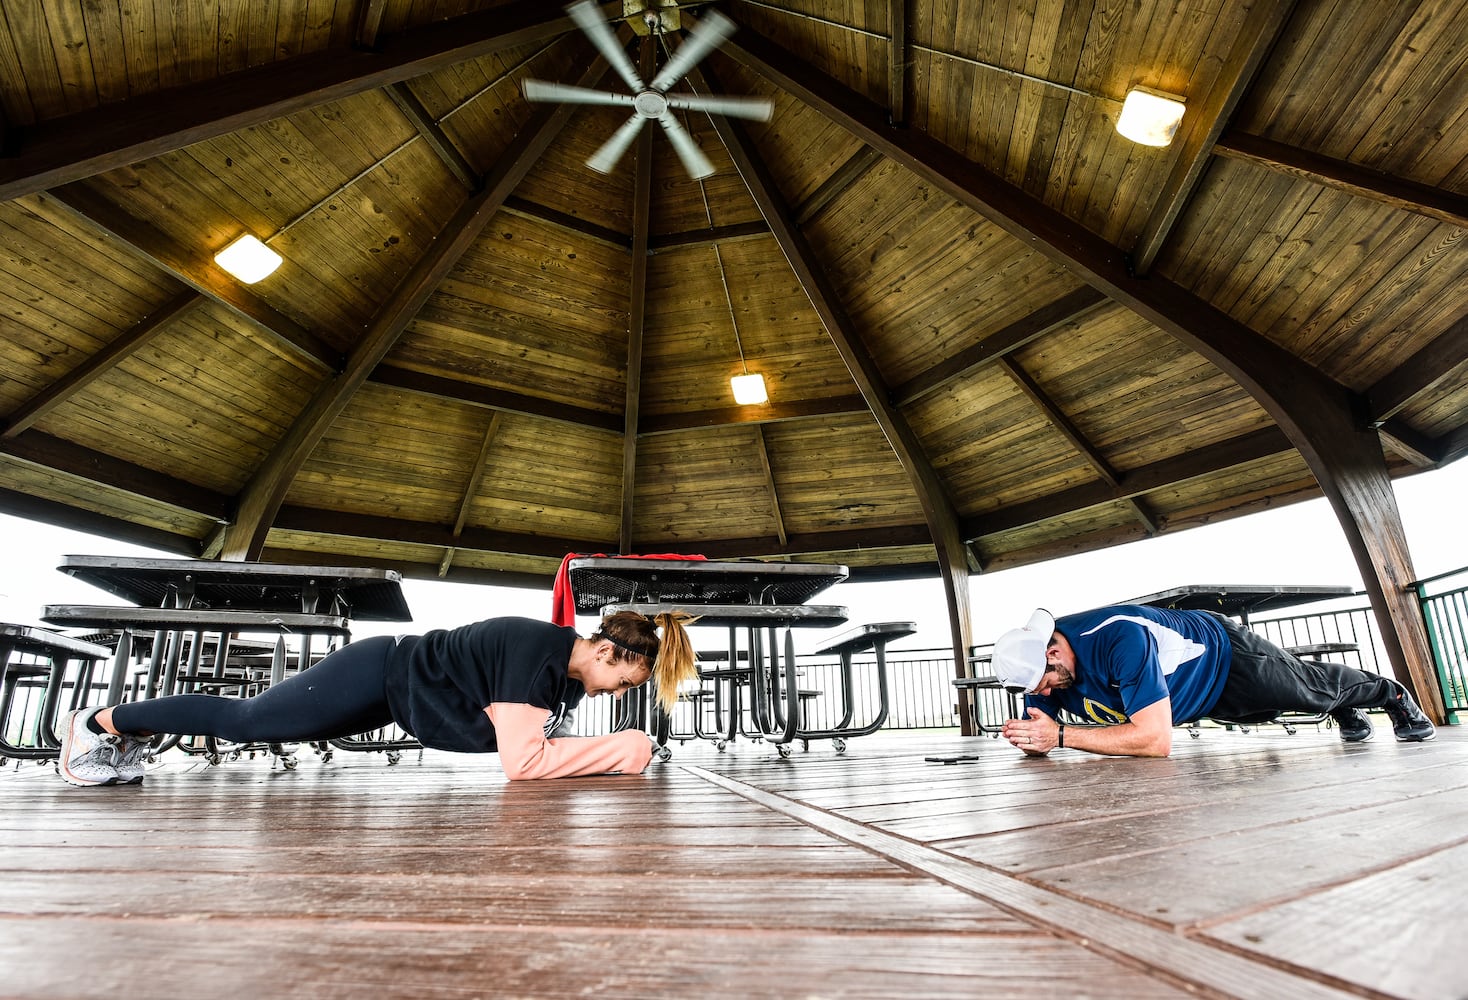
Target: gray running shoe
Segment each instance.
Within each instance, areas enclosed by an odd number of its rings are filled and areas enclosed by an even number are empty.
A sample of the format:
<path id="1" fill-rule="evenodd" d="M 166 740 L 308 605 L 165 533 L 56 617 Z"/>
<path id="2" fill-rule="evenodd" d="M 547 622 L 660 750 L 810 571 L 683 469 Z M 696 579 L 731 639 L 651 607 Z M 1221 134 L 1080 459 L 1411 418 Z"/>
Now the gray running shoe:
<path id="1" fill-rule="evenodd" d="M 138 784 L 142 782 L 146 773 L 144 765 L 149 760 L 152 750 L 152 737 L 139 737 L 125 734 L 120 737 L 121 742 L 116 765 L 119 784 Z"/>
<path id="2" fill-rule="evenodd" d="M 1365 712 L 1358 708 L 1348 708 L 1329 713 L 1339 729 L 1341 740 L 1346 743 L 1360 743 L 1370 741 L 1374 735 L 1372 725 Z"/>
<path id="3" fill-rule="evenodd" d="M 79 786 L 109 785 L 118 783 L 119 777 L 116 766 L 120 738 L 110 734 L 95 734 L 88 728 L 87 723 L 101 708 L 97 707 L 72 711 L 63 716 L 59 730 L 61 745 L 57 763 L 58 771 L 66 782 Z"/>
<path id="4" fill-rule="evenodd" d="M 1396 684 L 1398 690 L 1396 696 L 1382 707 L 1392 721 L 1395 738 L 1403 742 L 1421 742 L 1435 739 L 1435 728 L 1404 688 Z"/>

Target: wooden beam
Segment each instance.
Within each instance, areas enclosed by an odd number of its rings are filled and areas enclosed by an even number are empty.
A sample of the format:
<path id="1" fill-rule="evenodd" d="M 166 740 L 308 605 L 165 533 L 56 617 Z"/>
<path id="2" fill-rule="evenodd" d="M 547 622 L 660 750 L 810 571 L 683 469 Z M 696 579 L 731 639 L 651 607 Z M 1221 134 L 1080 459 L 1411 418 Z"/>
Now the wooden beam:
<path id="1" fill-rule="evenodd" d="M 516 196 L 508 197 L 502 209 L 507 213 L 543 222 L 594 240 L 617 249 L 626 251 L 631 249 L 631 237 L 616 231 Z"/>
<path id="2" fill-rule="evenodd" d="M 363 0 L 357 12 L 356 27 L 354 38 L 355 47 L 366 50 L 376 50 L 382 20 L 389 0 Z"/>
<path id="3" fill-rule="evenodd" d="M 636 140 L 632 215 L 633 237 L 629 289 L 629 320 L 627 348 L 625 404 L 624 414 L 621 512 L 618 553 L 633 554 L 637 451 L 643 342 L 647 302 L 648 244 L 651 225 L 653 128 L 649 125 L 642 128 Z M 651 79 L 656 54 L 655 41 L 650 34 L 642 38 L 640 45 L 640 71 L 644 80 Z"/>
<path id="4" fill-rule="evenodd" d="M 34 423 L 90 384 L 110 371 L 120 362 L 145 345 L 175 320 L 189 313 L 204 301 L 204 297 L 193 291 L 185 291 L 143 319 L 16 409 L 5 419 L 0 437 L 10 438 L 30 428 Z"/>
<path id="5" fill-rule="evenodd" d="M 220 136 L 514 47 L 544 42 L 574 28 L 559 6 L 535 0 L 515 0 L 509 4 L 431 23 L 377 40 L 375 49 L 339 48 L 257 66 L 190 86 L 166 89 L 29 126 L 20 133 L 17 155 L 0 161 L 0 201 L 34 193 Z"/>
<path id="6" fill-rule="evenodd" d="M 788 545 L 788 539 L 783 520 L 778 489 L 774 479 L 768 452 L 768 446 L 763 427 L 757 424 L 753 429 L 755 450 L 763 476 L 765 488 L 770 499 L 772 519 L 774 523 L 777 536 L 782 547 Z"/>
<path id="7" fill-rule="evenodd" d="M 456 540 L 461 536 L 474 500 L 477 495 L 488 461 L 492 446 L 502 420 L 502 415 L 496 411 L 491 416 L 487 426 L 474 464 L 463 492 L 457 517 L 453 529 L 453 536 Z M 451 564 L 455 550 L 455 546 L 447 546 L 439 565 L 438 577 L 445 577 Z"/>
<path id="8" fill-rule="evenodd" d="M 607 413 L 559 401 L 530 396 L 475 383 L 446 378 L 382 363 L 372 370 L 370 382 L 432 396 L 453 402 L 484 407 L 503 412 L 553 420 L 578 427 L 620 432 L 624 426 L 620 414 Z"/>
<path id="9" fill-rule="evenodd" d="M 819 185 L 794 211 L 794 217 L 797 223 L 803 225 L 849 188 L 882 160 L 880 153 L 868 146 L 863 145 Z"/>
<path id="10" fill-rule="evenodd" d="M 1438 443 L 1429 439 L 1398 420 L 1392 419 L 1378 426 L 1378 434 L 1384 444 L 1419 468 L 1428 469 L 1435 468 L 1445 461 L 1443 450 Z"/>
<path id="11" fill-rule="evenodd" d="M 121 541 L 190 558 L 201 556 L 199 541 L 183 534 L 145 526 L 111 516 L 0 488 L 0 511 L 25 520 L 48 524 L 114 541 Z"/>
<path id="12" fill-rule="evenodd" d="M 1372 425 L 1379 427 L 1406 407 L 1417 397 L 1451 378 L 1459 377 L 1468 365 L 1468 314 L 1464 314 L 1445 331 L 1400 364 L 1391 372 L 1365 391 Z"/>
<path id="13" fill-rule="evenodd" d="M 1079 320 L 1109 301 L 1104 294 L 1089 287 L 1082 287 L 1066 294 L 1029 314 L 984 337 L 947 360 L 893 388 L 892 397 L 898 406 L 906 406 L 950 382 L 997 360 L 1063 325 Z"/>
<path id="14" fill-rule="evenodd" d="M 1002 508 L 964 519 L 962 529 L 965 539 L 973 541 L 1053 518 L 1079 512 L 1091 507 L 1142 496 L 1155 490 L 1165 489 L 1244 464 L 1268 458 L 1293 450 L 1288 438 L 1276 428 L 1269 428 L 1201 448 L 1122 473 L 1115 488 L 1102 483 L 1090 483 L 1024 503 Z"/>
<path id="15" fill-rule="evenodd" d="M 1183 130 L 1172 168 L 1132 249 L 1131 260 L 1134 273 L 1144 275 L 1150 272 L 1157 256 L 1195 190 L 1212 155 L 1215 144 L 1288 23 L 1297 0 L 1276 0 L 1251 6 L 1228 59 L 1204 102 L 1188 107 Z"/>
<path id="16" fill-rule="evenodd" d="M 303 327 L 218 268 L 208 255 L 196 248 L 185 246 L 147 223 L 137 219 L 84 184 L 70 184 L 37 196 L 39 202 L 57 207 L 80 220 L 113 236 L 141 259 L 234 313 L 293 353 L 311 361 L 327 372 L 339 370 L 344 361 L 342 354 L 314 332 Z"/>
<path id="17" fill-rule="evenodd" d="M 388 85 L 386 93 L 421 137 L 428 143 L 440 160 L 468 191 L 475 191 L 479 180 L 474 169 L 404 81 Z"/>
<path id="18" fill-rule="evenodd" d="M 544 536 L 467 527 L 455 536 L 451 526 L 317 508 L 282 505 L 276 515 L 275 526 L 284 530 L 337 535 L 439 548 L 454 547 L 459 551 L 510 552 L 559 560 L 568 552 L 589 552 L 606 551 L 610 544 L 608 539 L 573 538 L 562 536 Z"/>
<path id="19" fill-rule="evenodd" d="M 640 421 L 638 431 L 641 436 L 707 428 L 719 428 L 735 424 L 752 423 L 762 424 L 837 415 L 861 414 L 866 416 L 871 412 L 864 399 L 857 394 L 832 398 L 809 398 L 775 401 L 756 407 L 738 405 L 648 417 Z"/>
<path id="20" fill-rule="evenodd" d="M 1113 488 L 1120 487 L 1120 476 L 1105 458 L 1029 374 L 1010 358 L 999 358 L 998 363 L 1046 418 L 1082 456 L 1098 475 Z M 1156 519 L 1136 497 L 1126 497 L 1125 501 L 1150 534 L 1156 534 L 1158 529 Z"/>
<path id="21" fill-rule="evenodd" d="M 908 19 L 907 0 L 889 0 L 888 9 L 889 44 L 889 87 L 888 106 L 890 124 L 901 127 L 907 125 L 907 79 L 908 61 L 907 28 Z"/>
<path id="22" fill-rule="evenodd" d="M 1393 176 L 1367 167 L 1293 147 L 1261 137 L 1231 130 L 1219 137 L 1215 150 L 1220 155 L 1256 163 L 1267 168 L 1460 227 L 1468 226 L 1468 196 Z"/>
<path id="23" fill-rule="evenodd" d="M 0 453 L 43 469 L 82 479 L 204 517 L 223 522 L 228 519 L 230 498 L 216 492 L 35 430 L 29 430 L 0 441 Z"/>
<path id="24" fill-rule="evenodd" d="M 890 128 L 880 107 L 746 28 L 726 42 L 721 53 L 796 97 L 935 188 L 982 216 L 1195 351 L 1241 385 L 1279 425 L 1301 453 L 1339 519 L 1371 599 L 1387 656 L 1399 678 L 1411 683 L 1430 718 L 1443 720 L 1443 708 L 1422 616 L 1406 586 L 1414 574 L 1388 472 L 1375 432 L 1359 425 L 1355 395 L 1307 363 L 1182 286 L 1157 276 L 1142 278 L 1132 274 L 1124 254 L 1079 223 L 926 134 Z"/>
<path id="25" fill-rule="evenodd" d="M 648 240 L 648 252 L 654 254 L 674 249 L 713 246 L 755 238 L 767 238 L 770 234 L 769 226 L 762 220 L 702 229 L 653 237 Z"/>
<path id="26" fill-rule="evenodd" d="M 892 449 L 908 475 L 927 522 L 936 551 L 947 603 L 956 663 L 965 659 L 971 630 L 968 594 L 968 553 L 960 537 L 957 512 L 940 479 L 902 413 L 890 401 L 890 393 L 875 362 L 865 348 L 830 279 L 783 200 L 767 167 L 741 126 L 717 114 L 711 120 L 792 269 Z M 688 75 L 697 92 L 724 92 L 712 74 L 695 67 Z"/>
<path id="27" fill-rule="evenodd" d="M 342 372 L 324 382 L 239 495 L 235 521 L 226 530 L 220 558 L 236 560 L 258 559 L 275 514 L 280 507 L 294 477 L 339 414 L 396 342 L 411 320 L 477 238 L 508 195 L 539 158 L 572 115 L 571 105 L 554 105 L 533 116 L 486 180 L 480 192 L 470 197 L 390 295 L 352 351 Z M 579 84 L 594 87 L 606 70 L 606 62 L 598 58 Z"/>
<path id="28" fill-rule="evenodd" d="M 1082 456 L 1098 475 L 1112 487 L 1120 486 L 1120 478 L 1116 472 L 1067 416 L 1053 402 L 1033 378 L 1010 358 L 1000 358 L 997 363 L 1010 377 L 1043 415 Z"/>

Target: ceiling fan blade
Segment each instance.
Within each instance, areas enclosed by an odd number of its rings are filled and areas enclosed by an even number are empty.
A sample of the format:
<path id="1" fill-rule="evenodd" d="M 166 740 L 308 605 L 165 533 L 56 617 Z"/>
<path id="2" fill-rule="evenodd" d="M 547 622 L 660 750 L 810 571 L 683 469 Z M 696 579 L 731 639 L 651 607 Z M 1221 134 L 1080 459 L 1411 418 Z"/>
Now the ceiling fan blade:
<path id="1" fill-rule="evenodd" d="M 712 164 L 690 135 L 670 112 L 666 112 L 657 119 L 663 127 L 674 149 L 692 179 L 700 179 L 712 175 L 715 171 Z"/>
<path id="2" fill-rule="evenodd" d="M 635 113 L 631 118 L 612 135 L 587 161 L 588 166 L 602 174 L 610 174 L 617 163 L 625 153 L 636 137 L 646 119 Z"/>
<path id="3" fill-rule="evenodd" d="M 522 81 L 522 90 L 526 99 L 532 101 L 572 103 L 595 105 L 632 105 L 635 99 L 630 95 L 599 91 L 570 85 L 530 79 Z"/>
<path id="4" fill-rule="evenodd" d="M 754 120 L 767 121 L 772 117 L 773 102 L 767 99 L 739 97 L 670 94 L 665 96 L 669 107 L 698 111 Z"/>
<path id="5" fill-rule="evenodd" d="M 601 18 L 597 5 L 593 0 L 581 0 L 566 7 L 566 12 L 590 39 L 597 49 L 622 78 L 632 92 L 639 92 L 646 87 L 624 48 L 620 45 L 608 23 Z"/>
<path id="6" fill-rule="evenodd" d="M 687 36 L 649 86 L 653 91 L 664 92 L 707 54 L 732 35 L 736 28 L 735 23 L 717 11 L 710 11 L 701 18 L 696 26 L 690 28 Z"/>

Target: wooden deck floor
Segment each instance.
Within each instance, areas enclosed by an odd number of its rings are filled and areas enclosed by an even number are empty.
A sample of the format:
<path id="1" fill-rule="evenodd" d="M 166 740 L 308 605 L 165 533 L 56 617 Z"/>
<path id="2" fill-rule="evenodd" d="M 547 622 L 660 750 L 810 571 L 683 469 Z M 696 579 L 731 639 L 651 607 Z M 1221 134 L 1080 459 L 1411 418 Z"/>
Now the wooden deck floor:
<path id="1" fill-rule="evenodd" d="M 164 764 L 139 788 L 73 789 L 36 764 L 0 772 L 0 997 L 377 997 L 973 997 L 1378 996 L 1462 999 L 1468 992 L 1468 732 L 1446 729 L 1433 744 L 1398 746 L 1381 723 L 1376 743 L 1344 748 L 1332 732 L 1210 732 L 1161 761 L 1106 760 L 1072 752 L 1030 761 L 991 739 L 891 733 L 854 741 L 844 758 L 823 743 L 783 761 L 765 746 L 687 746 L 643 776 L 507 784 L 494 758 L 430 754 L 389 767 L 379 755 L 341 755 L 324 765 L 307 754 L 297 771 L 272 770 L 264 759 L 209 768 L 189 761 Z M 958 753 L 979 759 L 948 766 L 924 758 Z"/>

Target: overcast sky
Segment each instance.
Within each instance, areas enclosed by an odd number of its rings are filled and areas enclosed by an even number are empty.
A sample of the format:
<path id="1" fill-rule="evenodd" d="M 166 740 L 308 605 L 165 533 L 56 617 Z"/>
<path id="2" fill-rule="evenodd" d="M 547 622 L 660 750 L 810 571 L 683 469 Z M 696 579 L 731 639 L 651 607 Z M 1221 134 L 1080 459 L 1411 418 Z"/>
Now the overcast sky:
<path id="1" fill-rule="evenodd" d="M 975 643 L 989 642 L 1001 631 L 1020 624 L 1037 605 L 1062 615 L 1187 584 L 1339 584 L 1361 588 L 1361 578 L 1333 513 L 1322 499 L 1143 541 L 970 579 Z M 5 565 L 0 574 L 0 621 L 38 625 L 42 605 L 53 603 L 116 604 L 113 596 L 56 572 L 63 554 L 167 554 L 0 514 L 0 537 L 4 537 Z M 1395 484 L 1418 579 L 1468 567 L 1468 531 L 1463 524 L 1468 497 L 1468 460 L 1402 480 Z M 415 618 L 411 624 L 357 623 L 353 637 L 447 627 L 500 614 L 550 618 L 550 591 L 447 584 L 407 579 L 403 585 Z M 843 584 L 819 596 L 818 602 L 848 606 L 852 623 L 911 619 L 919 624 L 919 634 L 899 644 L 900 648 L 943 648 L 950 644 L 941 588 L 936 580 L 878 584 Z M 811 650 L 826 633 L 797 637 L 797 650 Z M 584 616 L 578 623 L 584 635 L 595 623 Z"/>

